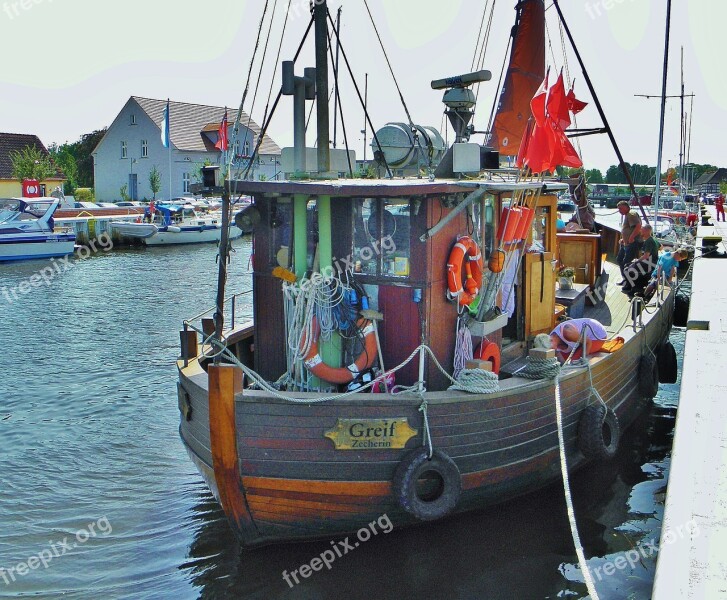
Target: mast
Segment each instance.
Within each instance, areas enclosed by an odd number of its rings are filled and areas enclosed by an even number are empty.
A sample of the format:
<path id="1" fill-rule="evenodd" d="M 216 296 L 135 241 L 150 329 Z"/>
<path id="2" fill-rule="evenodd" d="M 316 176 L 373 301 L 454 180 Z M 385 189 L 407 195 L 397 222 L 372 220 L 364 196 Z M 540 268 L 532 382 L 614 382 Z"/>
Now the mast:
<path id="1" fill-rule="evenodd" d="M 531 114 L 530 102 L 545 77 L 545 9 L 543 0 L 524 0 L 518 3 L 516 21 L 512 29 L 512 49 L 506 75 L 497 103 L 497 111 L 492 126 L 488 144 L 499 151 L 501 156 L 516 156 Z"/>
<path id="2" fill-rule="evenodd" d="M 684 184 L 684 175 L 685 165 L 684 161 L 686 132 L 685 131 L 686 124 L 685 120 L 684 89 L 684 50 L 682 45 L 681 50 L 681 92 L 680 97 L 681 101 L 680 114 L 680 135 L 679 172 L 680 190 L 685 197 L 686 191 Z"/>
<path id="3" fill-rule="evenodd" d="M 567 23 L 557 0 L 553 0 L 553 6 L 555 7 L 561 22 L 581 68 L 581 70 L 607 134 L 611 142 L 620 164 L 622 170 L 629 184 L 633 197 L 637 199 L 642 215 L 647 223 L 649 223 L 648 217 L 639 199 L 630 171 L 626 165 L 619 147 L 614 136 L 586 68 Z"/>
<path id="4" fill-rule="evenodd" d="M 662 91 L 659 135 L 658 152 L 656 172 L 656 184 L 654 201 L 655 211 L 655 219 L 658 214 L 661 180 L 661 171 L 664 131 L 665 122 L 666 98 L 668 74 L 669 42 L 670 38 L 670 30 L 671 10 L 672 0 L 667 0 L 666 32 L 662 84 Z"/>
<path id="5" fill-rule="evenodd" d="M 318 173 L 326 173 L 330 171 L 330 148 L 328 86 L 328 49 L 327 0 L 317 0 L 314 5 L 316 72 L 316 96 L 318 141 L 317 145 L 318 167 Z"/>

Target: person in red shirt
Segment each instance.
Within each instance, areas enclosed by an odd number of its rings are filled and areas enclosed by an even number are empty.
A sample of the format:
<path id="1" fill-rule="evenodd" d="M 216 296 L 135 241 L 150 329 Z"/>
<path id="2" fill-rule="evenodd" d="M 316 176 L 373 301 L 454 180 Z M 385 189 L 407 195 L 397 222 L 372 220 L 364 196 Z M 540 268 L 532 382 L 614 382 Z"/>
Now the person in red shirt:
<path id="1" fill-rule="evenodd" d="M 725 222 L 724 199 L 724 195 L 720 193 L 715 200 L 715 204 L 717 215 L 717 221 L 721 220 L 720 219 L 720 214 L 722 217 L 721 221 Z"/>

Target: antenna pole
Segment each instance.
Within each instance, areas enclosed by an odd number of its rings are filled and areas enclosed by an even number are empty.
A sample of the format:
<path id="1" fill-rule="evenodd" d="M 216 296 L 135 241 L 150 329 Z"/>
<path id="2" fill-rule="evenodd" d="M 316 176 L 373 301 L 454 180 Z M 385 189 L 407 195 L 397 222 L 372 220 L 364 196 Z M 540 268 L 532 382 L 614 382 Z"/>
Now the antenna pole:
<path id="1" fill-rule="evenodd" d="M 661 170 L 663 146 L 665 120 L 666 98 L 668 75 L 669 43 L 670 37 L 671 8 L 672 1 L 668 0 L 667 1 L 666 32 L 662 84 L 662 92 L 659 135 L 658 152 L 656 174 L 655 203 L 655 214 L 658 214 L 661 180 Z"/>
<path id="2" fill-rule="evenodd" d="M 366 73 L 365 76 L 364 106 L 364 128 L 362 132 L 364 136 L 364 151 L 363 156 L 364 164 L 366 161 L 367 137 L 367 110 L 368 88 L 368 73 Z"/>
<path id="3" fill-rule="evenodd" d="M 314 4 L 316 71 L 316 96 L 318 141 L 317 145 L 318 167 L 318 173 L 326 173 L 330 171 L 330 137 L 328 92 L 329 94 L 328 75 L 328 35 L 327 16 L 328 12 L 326 0 L 317 0 Z"/>
<path id="4" fill-rule="evenodd" d="M 338 89 L 338 77 L 340 53 L 340 29 L 342 6 L 339 6 L 337 13 L 336 32 L 337 43 L 336 46 L 336 54 L 334 66 L 334 73 L 336 92 L 334 95 L 334 119 L 333 142 L 333 149 L 337 148 L 337 133 L 338 111 L 339 96 Z"/>
<path id="5" fill-rule="evenodd" d="M 630 171 L 625 162 L 602 107 L 587 71 L 581 56 L 577 48 L 573 37 L 559 5 L 558 0 L 552 0 L 561 22 L 578 61 L 583 75 L 595 104 L 618 159 L 620 165 L 629 185 L 633 196 L 638 202 L 642 215 L 647 223 L 649 223 L 648 217 L 642 206 L 633 181 Z"/>

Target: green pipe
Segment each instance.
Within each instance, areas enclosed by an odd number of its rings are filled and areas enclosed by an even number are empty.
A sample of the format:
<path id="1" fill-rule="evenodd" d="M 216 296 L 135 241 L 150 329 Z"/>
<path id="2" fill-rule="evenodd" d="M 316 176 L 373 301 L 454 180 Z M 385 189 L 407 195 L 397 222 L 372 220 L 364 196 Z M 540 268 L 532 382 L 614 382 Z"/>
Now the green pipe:
<path id="1" fill-rule="evenodd" d="M 332 267 L 333 261 L 332 238 L 331 196 L 318 196 L 317 204 L 319 239 L 318 251 L 320 272 L 325 276 L 331 275 L 333 271 Z M 325 363 L 335 368 L 341 367 L 342 350 L 341 337 L 335 332 L 330 341 L 326 342 L 320 340 L 319 345 L 320 354 Z"/>
<path id="2" fill-rule="evenodd" d="M 308 196 L 299 194 L 293 196 L 294 228 L 293 269 L 298 279 L 302 279 L 307 271 L 307 208 Z"/>

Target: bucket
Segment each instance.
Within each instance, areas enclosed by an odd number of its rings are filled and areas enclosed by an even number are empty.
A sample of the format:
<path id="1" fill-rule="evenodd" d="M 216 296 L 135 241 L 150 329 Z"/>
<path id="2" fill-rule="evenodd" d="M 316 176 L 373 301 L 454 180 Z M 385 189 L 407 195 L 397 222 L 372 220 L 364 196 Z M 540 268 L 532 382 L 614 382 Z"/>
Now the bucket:
<path id="1" fill-rule="evenodd" d="M 511 209 L 507 208 L 503 208 L 497 234 L 497 239 L 503 244 L 511 242 L 517 238 L 515 236 L 519 227 L 522 214 L 521 208 L 517 207 Z"/>

